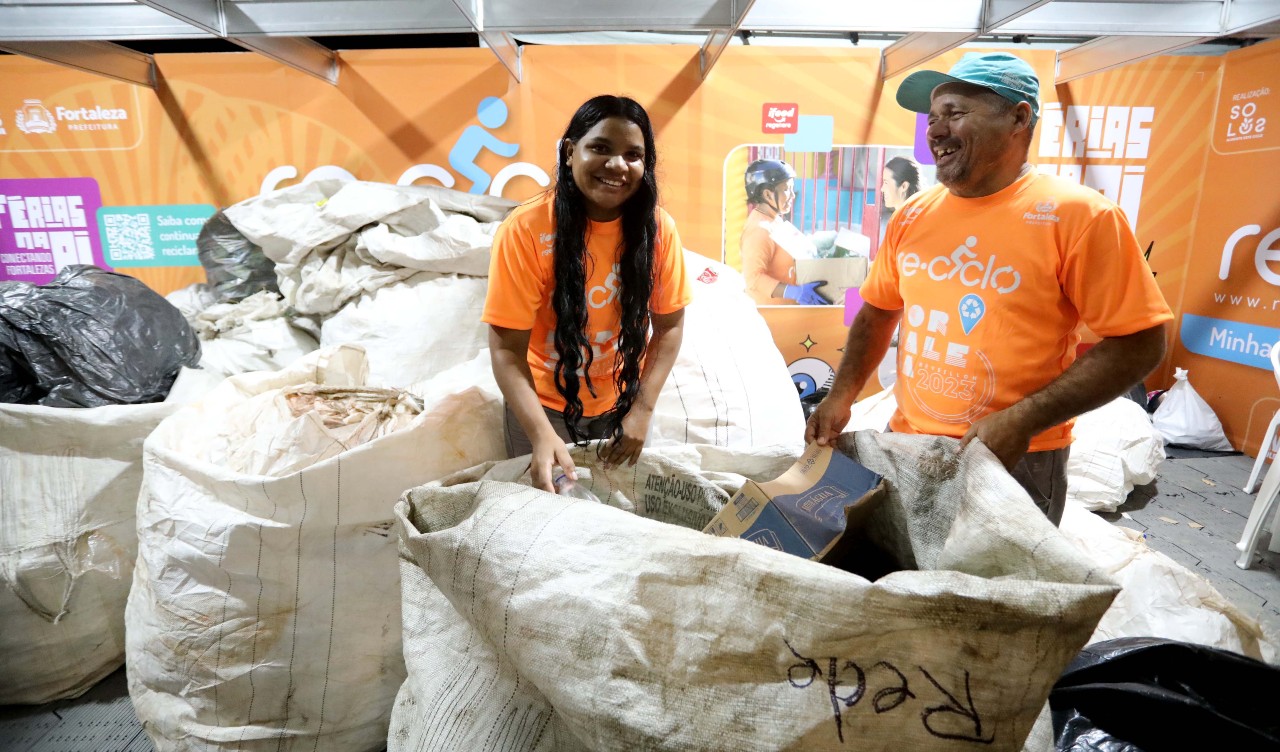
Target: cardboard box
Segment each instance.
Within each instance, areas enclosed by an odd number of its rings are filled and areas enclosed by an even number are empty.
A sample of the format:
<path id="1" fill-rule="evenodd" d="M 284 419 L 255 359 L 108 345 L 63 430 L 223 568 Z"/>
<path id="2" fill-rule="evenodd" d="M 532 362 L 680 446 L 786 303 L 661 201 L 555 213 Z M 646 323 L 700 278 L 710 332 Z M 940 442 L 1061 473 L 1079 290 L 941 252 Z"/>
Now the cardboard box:
<path id="1" fill-rule="evenodd" d="M 812 444 L 795 464 L 775 480 L 759 483 L 748 481 L 703 531 L 709 534 L 741 538 L 805 558 L 827 562 L 845 535 L 860 530 L 868 517 L 886 496 L 883 478 L 843 454 L 828 447 Z"/>
<path id="2" fill-rule="evenodd" d="M 845 292 L 850 288 L 858 288 L 865 280 L 868 270 L 868 259 L 864 257 L 846 257 L 840 258 L 802 259 L 796 261 L 797 285 L 821 280 L 827 282 L 815 290 L 833 304 L 843 304 L 845 300 Z"/>

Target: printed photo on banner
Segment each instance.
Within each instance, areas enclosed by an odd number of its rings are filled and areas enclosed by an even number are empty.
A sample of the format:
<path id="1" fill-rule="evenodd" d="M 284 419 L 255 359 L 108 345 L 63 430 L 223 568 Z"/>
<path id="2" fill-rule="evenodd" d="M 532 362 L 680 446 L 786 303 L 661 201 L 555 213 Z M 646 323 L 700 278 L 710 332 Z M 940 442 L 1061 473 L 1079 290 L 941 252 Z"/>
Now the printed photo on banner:
<path id="1" fill-rule="evenodd" d="M 890 216 L 909 197 L 934 183 L 934 166 L 916 163 L 910 147 L 834 145 L 827 151 L 788 151 L 783 145 L 774 144 L 737 146 L 725 159 L 723 249 L 723 262 L 743 273 L 748 292 L 760 307 L 844 305 L 860 286 L 879 247 Z"/>

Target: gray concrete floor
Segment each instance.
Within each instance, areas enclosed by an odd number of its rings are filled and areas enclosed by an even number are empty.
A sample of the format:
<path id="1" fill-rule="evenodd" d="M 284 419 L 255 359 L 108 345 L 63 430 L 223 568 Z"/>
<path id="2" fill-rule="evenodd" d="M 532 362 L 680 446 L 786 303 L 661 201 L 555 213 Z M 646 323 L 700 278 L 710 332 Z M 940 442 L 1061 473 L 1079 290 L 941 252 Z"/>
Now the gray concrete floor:
<path id="1" fill-rule="evenodd" d="M 1264 625 L 1272 635 L 1280 635 L 1280 555 L 1267 550 L 1271 534 L 1264 532 L 1257 545 L 1258 554 L 1249 570 L 1242 570 L 1234 565 L 1239 553 L 1234 546 L 1239 540 L 1256 496 L 1242 492 L 1254 460 L 1246 455 L 1213 455 L 1170 448 L 1170 457 L 1161 466 L 1156 482 L 1136 489 L 1117 513 L 1100 515 L 1118 525 L 1142 531 L 1149 546 L 1206 577 L 1227 598 Z"/>
<path id="2" fill-rule="evenodd" d="M 1144 532 L 1149 545 L 1206 577 L 1226 596 L 1250 615 L 1269 626 L 1271 634 L 1280 634 L 1280 555 L 1266 551 L 1269 534 L 1260 540 L 1261 555 L 1250 570 L 1240 570 L 1234 564 L 1237 554 L 1235 547 L 1255 498 L 1241 491 L 1251 469 L 1252 459 L 1245 456 L 1187 456 L 1199 453 L 1174 451 L 1162 466 L 1156 483 L 1136 489 L 1117 513 L 1101 515 L 1116 524 Z M 140 727 L 128 697 L 123 668 L 79 698 L 40 706 L 0 706 L 0 752 L 153 752 L 153 746 Z"/>

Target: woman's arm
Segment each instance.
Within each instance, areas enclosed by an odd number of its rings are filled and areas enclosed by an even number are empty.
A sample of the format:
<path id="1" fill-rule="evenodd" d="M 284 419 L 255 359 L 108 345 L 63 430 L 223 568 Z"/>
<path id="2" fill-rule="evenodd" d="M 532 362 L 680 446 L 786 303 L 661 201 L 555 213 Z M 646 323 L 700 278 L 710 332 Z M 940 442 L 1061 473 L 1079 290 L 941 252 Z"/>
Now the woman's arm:
<path id="1" fill-rule="evenodd" d="M 646 358 L 640 381 L 640 388 L 635 401 L 622 422 L 622 434 L 618 441 L 609 446 L 604 458 L 607 465 L 635 464 L 645 443 L 656 402 L 679 353 L 683 335 L 684 309 L 662 315 L 655 313 L 651 316 L 653 330 L 647 347 Z"/>
<path id="2" fill-rule="evenodd" d="M 546 416 L 535 389 L 532 374 L 527 361 L 530 330 L 511 329 L 490 325 L 489 341 L 493 372 L 506 403 L 531 441 L 532 447 L 531 473 L 533 486 L 554 494 L 552 467 L 558 464 L 569 478 L 576 480 L 575 466 L 564 442 L 556 433 Z"/>

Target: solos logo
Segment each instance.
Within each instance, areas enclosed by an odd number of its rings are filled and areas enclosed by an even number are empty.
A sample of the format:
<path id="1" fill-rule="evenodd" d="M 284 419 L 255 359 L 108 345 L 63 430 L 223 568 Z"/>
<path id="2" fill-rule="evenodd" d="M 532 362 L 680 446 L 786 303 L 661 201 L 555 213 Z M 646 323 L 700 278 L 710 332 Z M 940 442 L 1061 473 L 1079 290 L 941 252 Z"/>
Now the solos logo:
<path id="1" fill-rule="evenodd" d="M 1226 141 L 1230 142 L 1262 138 L 1265 132 L 1267 121 L 1266 117 L 1259 116 L 1257 103 L 1252 102 L 1241 105 L 1232 105 L 1230 109 L 1230 117 L 1227 127 Z"/>
<path id="2" fill-rule="evenodd" d="M 57 128 L 57 123 L 52 114 L 38 99 L 28 99 L 23 102 L 23 106 L 16 111 L 15 123 L 19 130 L 28 134 L 42 134 L 55 132 Z"/>
<path id="3" fill-rule="evenodd" d="M 798 105 L 794 103 L 764 103 L 762 110 L 762 132 L 766 134 L 778 133 L 791 134 L 798 133 Z"/>

